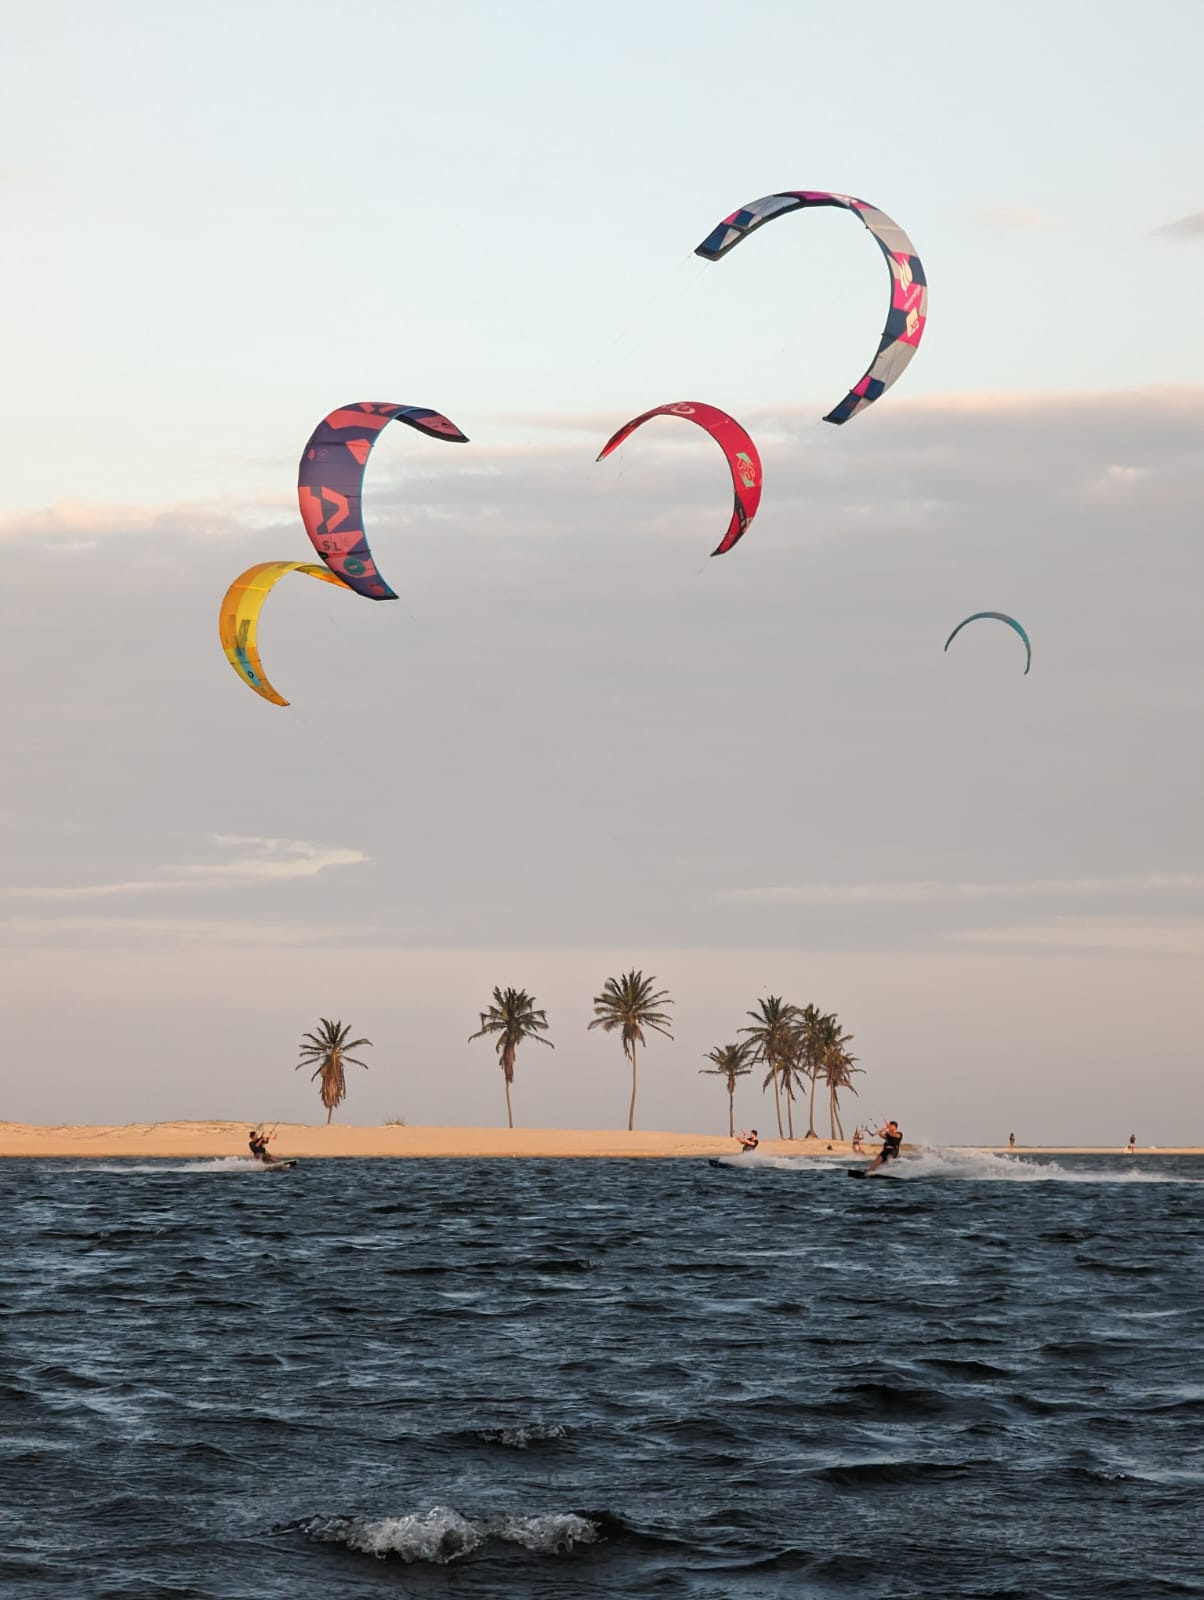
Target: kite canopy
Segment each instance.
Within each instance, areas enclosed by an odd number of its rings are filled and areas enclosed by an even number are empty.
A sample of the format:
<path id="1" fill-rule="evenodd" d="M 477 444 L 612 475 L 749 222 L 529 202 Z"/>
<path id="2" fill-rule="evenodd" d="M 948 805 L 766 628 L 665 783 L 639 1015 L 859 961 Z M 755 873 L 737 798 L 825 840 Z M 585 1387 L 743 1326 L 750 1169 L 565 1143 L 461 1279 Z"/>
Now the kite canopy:
<path id="1" fill-rule="evenodd" d="M 694 252 L 712 262 L 720 259 L 757 228 L 779 216 L 802 208 L 825 206 L 840 207 L 857 214 L 878 242 L 890 270 L 892 282 L 890 309 L 877 353 L 868 370 L 824 420 L 841 425 L 882 395 L 904 371 L 919 344 L 927 319 L 928 293 L 923 267 L 909 238 L 890 217 L 867 202 L 850 196 L 826 191 L 784 191 L 752 201 L 723 220 Z"/>
<path id="2" fill-rule="evenodd" d="M 595 460 L 601 461 L 620 445 L 635 430 L 651 418 L 662 415 L 680 416 L 699 425 L 715 439 L 723 451 L 731 472 L 734 492 L 734 507 L 726 532 L 712 555 L 719 555 L 731 549 L 747 530 L 758 508 L 762 491 L 762 470 L 759 454 L 751 437 L 737 421 L 718 408 L 699 402 L 678 402 L 653 408 L 628 422 L 611 437 Z"/>
<path id="3" fill-rule="evenodd" d="M 260 609 L 277 581 L 290 572 L 301 572 L 324 582 L 347 588 L 343 580 L 319 565 L 308 563 L 276 561 L 257 564 L 246 570 L 230 586 L 222 602 L 219 619 L 219 633 L 225 654 L 239 677 L 264 698 L 282 707 L 290 704 L 275 689 L 264 674 L 257 646 L 257 629 Z"/>
<path id="4" fill-rule="evenodd" d="M 362 596 L 380 600 L 397 598 L 395 593 L 380 576 L 363 530 L 362 487 L 367 459 L 381 429 L 394 419 L 428 436 L 450 442 L 467 442 L 466 436 L 445 416 L 428 408 L 362 401 L 331 412 L 314 430 L 299 463 L 298 493 L 302 518 L 315 549 L 332 572 Z"/>
<path id="5" fill-rule="evenodd" d="M 975 620 L 986 619 L 999 620 L 1012 628 L 1019 636 L 1023 642 L 1026 650 L 1026 665 L 1024 671 L 1026 676 L 1031 666 L 1032 653 L 1030 640 L 1024 628 L 1015 618 L 1003 613 L 989 611 L 970 615 L 958 624 L 947 640 L 944 648 L 946 652 L 954 638 L 967 624 Z"/>

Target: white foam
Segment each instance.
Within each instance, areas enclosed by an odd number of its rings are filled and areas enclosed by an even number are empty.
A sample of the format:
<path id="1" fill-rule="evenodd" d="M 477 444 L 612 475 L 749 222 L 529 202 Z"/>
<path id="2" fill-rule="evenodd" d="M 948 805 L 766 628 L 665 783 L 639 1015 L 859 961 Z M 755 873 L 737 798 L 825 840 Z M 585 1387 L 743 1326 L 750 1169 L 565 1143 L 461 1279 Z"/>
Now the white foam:
<path id="1" fill-rule="evenodd" d="M 742 1153 L 712 1158 L 723 1166 L 741 1169 L 769 1169 L 799 1171 L 823 1170 L 833 1164 L 843 1162 L 846 1158 L 837 1155 L 811 1156 L 776 1156 L 754 1152 L 746 1154 Z"/>
<path id="2" fill-rule="evenodd" d="M 934 1177 L 984 1182 L 1036 1182 L 1134 1184 L 1172 1184 L 1199 1183 L 1203 1180 L 1170 1173 L 1127 1168 L 1083 1167 L 1066 1168 L 1053 1161 L 1041 1161 L 983 1151 L 924 1146 L 917 1154 L 904 1155 L 875 1174 L 875 1178 L 903 1181 Z"/>
<path id="3" fill-rule="evenodd" d="M 215 1158 L 145 1162 L 125 1160 L 114 1160 L 103 1162 L 81 1163 L 80 1170 L 116 1172 L 127 1174 L 164 1173 L 168 1172 L 237 1173 L 266 1170 L 263 1163 L 250 1156 L 231 1156 Z"/>
<path id="4" fill-rule="evenodd" d="M 343 1543 L 352 1549 L 382 1559 L 393 1557 L 406 1563 L 427 1562 L 445 1565 L 480 1548 L 489 1539 L 516 1544 L 534 1553 L 565 1554 L 577 1545 L 595 1542 L 601 1535 L 597 1524 L 573 1513 L 553 1513 L 540 1516 L 493 1515 L 480 1518 L 468 1518 L 449 1506 L 436 1506 L 425 1512 L 386 1518 L 339 1517 L 313 1520 L 306 1529 L 310 1536 L 323 1541 Z"/>
<path id="5" fill-rule="evenodd" d="M 562 1424 L 532 1424 L 478 1430 L 475 1437 L 486 1443 L 496 1443 L 510 1448 L 524 1449 L 533 1443 L 559 1440 L 566 1437 L 567 1431 Z"/>

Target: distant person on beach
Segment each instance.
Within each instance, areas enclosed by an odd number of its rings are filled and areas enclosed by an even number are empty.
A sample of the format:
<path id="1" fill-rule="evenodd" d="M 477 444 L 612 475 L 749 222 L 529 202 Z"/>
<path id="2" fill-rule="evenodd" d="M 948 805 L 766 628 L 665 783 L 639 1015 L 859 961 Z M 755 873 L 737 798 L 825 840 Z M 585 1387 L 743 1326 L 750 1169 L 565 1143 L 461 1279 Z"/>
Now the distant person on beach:
<path id="1" fill-rule="evenodd" d="M 1136 1153 L 1136 1139 L 1135 1134 L 1131 1133 L 1128 1142 L 1125 1152 L 1131 1155 Z"/>
<path id="2" fill-rule="evenodd" d="M 1015 1148 L 1015 1135 L 1012 1131 L 1009 1135 L 1009 1148 Z"/>
<path id="3" fill-rule="evenodd" d="M 883 1165 L 898 1158 L 903 1136 L 895 1119 L 890 1119 L 883 1127 L 878 1130 L 877 1135 L 883 1141 L 881 1150 L 866 1172 L 873 1172 Z"/>
<path id="4" fill-rule="evenodd" d="M 248 1141 L 251 1153 L 256 1159 L 266 1162 L 270 1160 L 267 1146 L 273 1136 L 251 1128 Z"/>
<path id="5" fill-rule="evenodd" d="M 854 1129 L 851 1144 L 851 1149 L 853 1153 L 863 1153 L 862 1133 L 859 1126 Z"/>
<path id="6" fill-rule="evenodd" d="M 741 1153 L 750 1153 L 756 1150 L 759 1143 L 758 1131 L 755 1128 L 746 1132 L 742 1130 L 738 1136 L 741 1146 Z"/>

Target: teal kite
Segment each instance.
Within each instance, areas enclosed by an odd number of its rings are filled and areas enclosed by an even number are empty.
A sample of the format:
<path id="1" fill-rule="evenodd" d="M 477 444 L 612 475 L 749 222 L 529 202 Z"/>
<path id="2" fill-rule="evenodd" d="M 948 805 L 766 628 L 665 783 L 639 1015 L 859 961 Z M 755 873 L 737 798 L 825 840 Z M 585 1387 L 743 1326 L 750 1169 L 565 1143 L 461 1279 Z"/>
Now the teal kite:
<path id="1" fill-rule="evenodd" d="M 944 647 L 946 652 L 958 633 L 970 622 L 981 619 L 995 619 L 1007 624 L 1017 633 L 1023 642 L 1026 650 L 1026 665 L 1024 671 L 1026 676 L 1031 666 L 1032 651 L 1030 641 L 1024 627 L 1014 618 L 1006 614 L 992 611 L 973 614 L 960 622 L 950 635 Z"/>

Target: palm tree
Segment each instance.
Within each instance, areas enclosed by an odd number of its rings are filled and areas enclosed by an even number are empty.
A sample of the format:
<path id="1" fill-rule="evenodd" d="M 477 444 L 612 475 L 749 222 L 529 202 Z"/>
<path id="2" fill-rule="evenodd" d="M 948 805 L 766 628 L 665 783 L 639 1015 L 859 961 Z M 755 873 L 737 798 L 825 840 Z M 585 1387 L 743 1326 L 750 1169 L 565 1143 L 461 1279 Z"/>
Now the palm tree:
<path id="1" fill-rule="evenodd" d="M 588 1024 L 588 1030 L 601 1026 L 606 1033 L 621 1028 L 624 1054 L 631 1061 L 632 1075 L 632 1092 L 629 1110 L 628 1131 L 633 1130 L 637 1085 L 636 1044 L 646 1044 L 643 1028 L 650 1028 L 672 1039 L 668 1029 L 669 1016 L 655 1008 L 662 1004 L 673 1004 L 666 991 L 653 991 L 654 978 L 645 979 L 642 973 L 634 970 L 617 978 L 608 978 L 601 993 L 594 997 L 595 1020 Z"/>
<path id="2" fill-rule="evenodd" d="M 480 1029 L 469 1037 L 469 1041 L 490 1034 L 497 1035 L 496 1046 L 504 1076 L 508 1126 L 513 1129 L 510 1088 L 513 1081 L 517 1048 L 529 1038 L 554 1049 L 552 1042 L 539 1036 L 548 1026 L 545 1010 L 536 1008 L 534 998 L 525 991 L 508 988 L 503 991 L 496 986 L 493 990 L 493 1003 L 486 1012 L 480 1013 Z"/>
<path id="3" fill-rule="evenodd" d="M 802 1049 L 802 1038 L 797 1024 L 790 1029 L 786 1051 L 779 1064 L 780 1082 L 787 1115 L 787 1136 L 792 1142 L 795 1138 L 793 1123 L 793 1105 L 795 1097 L 795 1085 L 804 1083 L 807 1075 Z"/>
<path id="4" fill-rule="evenodd" d="M 818 1138 L 814 1125 L 814 1108 L 816 1087 L 821 1069 L 826 1041 L 825 1025 L 828 1019 L 824 1018 L 813 1004 L 807 1004 L 797 1018 L 795 1072 L 799 1081 L 809 1080 L 808 1127 L 804 1139 Z"/>
<path id="5" fill-rule="evenodd" d="M 848 1088 L 855 1096 L 857 1092 L 851 1082 L 852 1075 L 863 1070 L 855 1064 L 857 1059 L 847 1048 L 854 1036 L 844 1033 L 834 1014 L 825 1018 L 825 1043 L 822 1062 L 822 1068 L 829 1093 L 830 1137 L 844 1139 L 843 1128 L 839 1114 L 838 1094 L 841 1088 Z"/>
<path id="6" fill-rule="evenodd" d="M 753 1026 L 741 1028 L 739 1032 L 749 1035 L 754 1051 L 754 1059 L 765 1064 L 768 1069 L 763 1085 L 763 1089 L 773 1084 L 779 1137 L 785 1137 L 782 1121 L 779 1078 L 794 1049 L 793 1035 L 798 1012 L 798 1008 L 774 995 L 758 1001 L 759 1010 L 745 1013 L 753 1019 Z"/>
<path id="7" fill-rule="evenodd" d="M 320 1078 L 320 1098 L 328 1113 L 327 1124 L 331 1121 L 333 1111 L 346 1097 L 344 1065 L 351 1064 L 367 1068 L 366 1064 L 348 1053 L 356 1048 L 373 1044 L 368 1038 L 349 1040 L 350 1026 L 321 1017 L 318 1031 L 303 1034 L 301 1044 L 302 1059 L 294 1070 L 316 1065 L 310 1080 Z"/>
<path id="8" fill-rule="evenodd" d="M 726 1078 L 726 1086 L 729 1097 L 729 1136 L 734 1138 L 734 1090 L 737 1077 L 751 1073 L 749 1058 L 752 1052 L 752 1043 L 746 1040 L 724 1046 L 715 1046 L 707 1054 L 706 1059 L 713 1063 L 712 1067 L 697 1069 L 703 1074 L 722 1076 Z"/>

